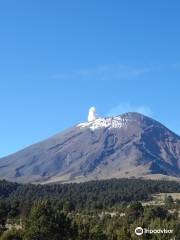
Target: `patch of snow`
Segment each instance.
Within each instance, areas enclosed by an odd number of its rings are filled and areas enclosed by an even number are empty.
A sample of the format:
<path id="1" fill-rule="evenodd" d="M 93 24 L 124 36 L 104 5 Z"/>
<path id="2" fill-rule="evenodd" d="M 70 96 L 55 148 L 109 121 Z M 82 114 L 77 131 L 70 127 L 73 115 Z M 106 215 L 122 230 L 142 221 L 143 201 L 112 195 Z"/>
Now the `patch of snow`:
<path id="1" fill-rule="evenodd" d="M 129 119 L 124 117 L 118 116 L 116 117 L 102 118 L 98 118 L 93 121 L 89 122 L 82 123 L 77 125 L 77 127 L 84 128 L 88 128 L 88 127 L 92 130 L 94 130 L 100 128 L 118 128 L 127 127 L 127 122 L 128 124 Z"/>

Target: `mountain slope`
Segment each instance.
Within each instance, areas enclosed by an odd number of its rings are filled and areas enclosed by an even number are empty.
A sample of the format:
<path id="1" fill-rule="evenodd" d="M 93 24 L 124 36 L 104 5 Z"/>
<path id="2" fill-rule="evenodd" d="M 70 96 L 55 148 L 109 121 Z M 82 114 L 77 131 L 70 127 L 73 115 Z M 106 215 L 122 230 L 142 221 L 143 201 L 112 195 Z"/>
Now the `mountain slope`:
<path id="1" fill-rule="evenodd" d="M 21 151 L 6 157 L 0 159 L 0 179 L 4 178 L 11 181 L 24 182 L 69 182 L 111 178 L 134 177 L 151 177 L 155 176 L 159 177 L 168 176 L 180 178 L 180 137 L 175 134 L 158 122 L 152 119 L 137 113 L 127 113 L 125 114 L 111 118 L 98 118 L 91 122 L 83 123 L 73 127 L 42 142 L 33 145 Z"/>

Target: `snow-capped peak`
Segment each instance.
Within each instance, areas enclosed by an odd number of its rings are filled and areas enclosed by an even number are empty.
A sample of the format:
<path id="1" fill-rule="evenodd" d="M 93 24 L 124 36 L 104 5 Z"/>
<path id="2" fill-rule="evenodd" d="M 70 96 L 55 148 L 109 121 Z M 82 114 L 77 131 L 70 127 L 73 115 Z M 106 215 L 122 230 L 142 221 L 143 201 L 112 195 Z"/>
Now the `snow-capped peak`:
<path id="1" fill-rule="evenodd" d="M 118 128 L 127 127 L 127 123 L 129 120 L 129 119 L 124 117 L 118 116 L 116 117 L 100 118 L 95 119 L 94 121 L 86 122 L 82 123 L 77 125 L 77 127 L 84 128 L 91 128 L 89 129 L 94 130 L 100 128 Z"/>

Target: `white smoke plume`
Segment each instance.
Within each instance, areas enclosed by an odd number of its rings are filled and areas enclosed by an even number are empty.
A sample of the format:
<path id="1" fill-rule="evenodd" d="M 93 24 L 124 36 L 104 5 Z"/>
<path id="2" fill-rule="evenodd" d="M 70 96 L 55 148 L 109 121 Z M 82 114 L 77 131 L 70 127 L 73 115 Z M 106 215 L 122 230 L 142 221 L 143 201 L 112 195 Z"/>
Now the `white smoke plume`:
<path id="1" fill-rule="evenodd" d="M 97 119 L 96 108 L 95 107 L 91 107 L 89 110 L 88 118 L 88 122 L 95 121 Z"/>

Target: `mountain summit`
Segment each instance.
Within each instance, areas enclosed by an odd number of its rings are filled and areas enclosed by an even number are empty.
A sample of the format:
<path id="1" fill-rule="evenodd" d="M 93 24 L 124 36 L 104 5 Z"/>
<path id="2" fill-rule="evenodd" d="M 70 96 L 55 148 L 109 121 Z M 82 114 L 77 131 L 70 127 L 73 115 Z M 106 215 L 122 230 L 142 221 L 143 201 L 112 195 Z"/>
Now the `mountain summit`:
<path id="1" fill-rule="evenodd" d="M 9 156 L 0 159 L 0 177 L 11 181 L 39 183 L 62 182 L 79 182 L 93 180 L 112 178 L 132 177 L 139 178 L 163 178 L 180 179 L 180 137 L 168 129 L 160 123 L 152 119 L 141 114 L 132 112 L 113 117 L 101 118 L 97 117 L 95 108 L 92 108 L 89 113 L 88 122 L 79 124 L 56 135 L 46 140 L 28 147 L 23 150 Z"/>

